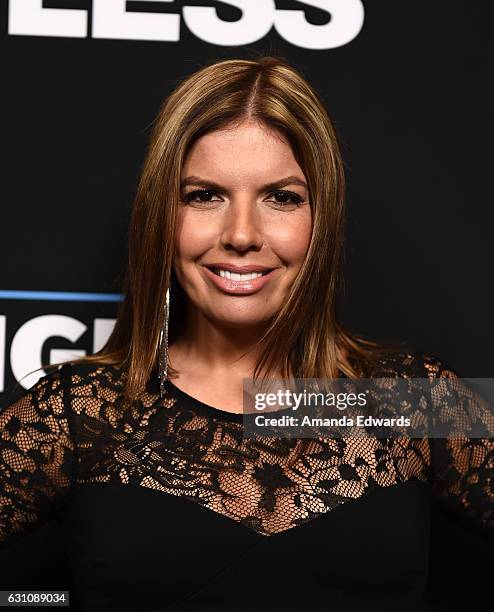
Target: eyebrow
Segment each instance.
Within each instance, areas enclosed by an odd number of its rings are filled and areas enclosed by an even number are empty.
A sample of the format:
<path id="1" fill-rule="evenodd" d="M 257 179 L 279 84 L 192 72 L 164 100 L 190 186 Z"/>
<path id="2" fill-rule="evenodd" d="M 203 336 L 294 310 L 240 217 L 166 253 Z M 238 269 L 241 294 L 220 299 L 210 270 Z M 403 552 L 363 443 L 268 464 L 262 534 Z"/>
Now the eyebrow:
<path id="1" fill-rule="evenodd" d="M 308 190 L 307 184 L 303 181 L 295 176 L 287 176 L 276 181 L 265 185 L 261 187 L 261 191 L 264 191 L 280 189 L 291 184 L 296 184 L 302 186 Z M 192 175 L 185 178 L 180 181 L 180 188 L 182 188 L 186 185 L 193 185 L 211 188 L 220 191 L 224 188 L 219 184 L 213 181 L 203 179 L 197 176 Z"/>

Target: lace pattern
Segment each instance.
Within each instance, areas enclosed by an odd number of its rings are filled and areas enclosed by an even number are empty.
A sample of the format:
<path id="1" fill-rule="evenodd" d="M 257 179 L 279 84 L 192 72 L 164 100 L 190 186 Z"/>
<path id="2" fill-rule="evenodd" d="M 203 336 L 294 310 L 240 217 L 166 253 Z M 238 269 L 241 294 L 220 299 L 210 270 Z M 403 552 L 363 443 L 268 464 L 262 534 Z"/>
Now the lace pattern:
<path id="1" fill-rule="evenodd" d="M 124 376 L 112 366 L 67 366 L 40 379 L 20 400 L 0 411 L 0 542 L 7 542 L 61 511 L 72 483 L 119 483 L 125 486 L 142 486 L 185 498 L 268 536 L 299 526 L 343 504 L 359 498 L 376 489 L 392 486 L 413 479 L 430 482 L 432 493 L 452 511 L 494 538 L 494 425 L 485 439 L 340 438 L 311 440 L 302 456 L 289 467 L 296 439 L 242 439 L 242 417 L 186 400 L 186 396 L 168 384 L 166 397 L 161 401 L 157 381 L 150 379 L 143 394 L 132 407 L 123 408 L 122 397 Z M 401 352 L 385 359 L 375 376 L 429 377 L 435 384 L 428 409 L 438 418 L 447 417 L 449 403 L 468 400 L 472 405 L 478 399 L 458 381 L 453 395 L 445 395 L 441 379 L 458 380 L 457 375 L 432 356 Z"/>

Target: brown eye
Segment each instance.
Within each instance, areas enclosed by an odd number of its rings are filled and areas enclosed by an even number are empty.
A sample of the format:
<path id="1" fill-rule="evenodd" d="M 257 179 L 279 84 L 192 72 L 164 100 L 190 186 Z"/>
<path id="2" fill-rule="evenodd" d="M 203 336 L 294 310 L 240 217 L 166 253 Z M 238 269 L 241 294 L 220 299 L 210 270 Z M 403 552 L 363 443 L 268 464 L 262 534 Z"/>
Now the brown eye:
<path id="1" fill-rule="evenodd" d="M 297 208 L 303 201 L 303 198 L 297 194 L 293 192 L 281 190 L 275 191 L 270 194 L 275 197 L 274 203 L 280 205 L 277 207 L 282 208 L 292 206 L 293 208 L 294 204 Z"/>
<path id="2" fill-rule="evenodd" d="M 200 203 L 202 202 L 207 203 L 212 201 L 210 198 L 216 193 L 211 190 L 195 190 L 190 192 L 183 197 L 186 202 L 195 202 Z"/>

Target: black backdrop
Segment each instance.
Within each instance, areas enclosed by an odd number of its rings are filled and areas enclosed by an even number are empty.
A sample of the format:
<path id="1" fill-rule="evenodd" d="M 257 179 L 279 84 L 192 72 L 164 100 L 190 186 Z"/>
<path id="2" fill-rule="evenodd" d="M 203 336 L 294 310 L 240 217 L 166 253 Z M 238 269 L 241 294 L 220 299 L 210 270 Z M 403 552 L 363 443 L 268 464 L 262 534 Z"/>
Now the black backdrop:
<path id="1" fill-rule="evenodd" d="M 487 17 L 471 2 L 465 10 L 457 0 L 323 0 L 304 2 L 291 0 L 127 2 L 116 0 L 3 0 L 0 4 L 3 172 L 0 253 L 0 405 L 5 405 L 20 393 L 13 383 L 43 361 L 55 361 L 75 353 L 94 352 L 111 328 L 121 286 L 130 208 L 152 121 L 163 99 L 178 81 L 210 60 L 246 56 L 252 51 L 281 54 L 299 68 L 323 96 L 341 138 L 348 182 L 345 260 L 345 294 L 341 310 L 342 320 L 355 331 L 374 338 L 408 342 L 443 359 L 464 377 L 494 377 L 490 294 L 492 253 L 488 152 L 491 144 L 484 134 L 492 113 L 486 85 L 490 79 Z M 56 524 L 49 523 L 0 555 L 0 588 L 69 588 L 70 576 Z M 479 587 L 482 543 L 474 541 L 437 508 L 436 548 L 432 549 L 433 569 L 437 576 L 434 598 L 444 600 L 452 581 L 470 583 L 469 596 Z M 216 23 L 200 34 L 189 7 L 216 8 Z M 168 15 L 159 40 L 144 40 L 159 31 L 164 12 Z M 283 26 L 282 16 L 301 20 L 293 26 Z M 251 42 L 234 45 L 240 34 Z M 147 20 L 139 35 L 139 17 Z M 447 552 L 436 564 L 436 551 Z"/>

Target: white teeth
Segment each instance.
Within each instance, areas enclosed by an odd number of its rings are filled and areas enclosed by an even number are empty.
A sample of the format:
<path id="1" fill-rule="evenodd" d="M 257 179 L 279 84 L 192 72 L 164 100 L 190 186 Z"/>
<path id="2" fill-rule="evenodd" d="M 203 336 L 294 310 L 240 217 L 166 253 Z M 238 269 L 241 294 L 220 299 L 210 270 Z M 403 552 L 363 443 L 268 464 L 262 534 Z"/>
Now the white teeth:
<path id="1" fill-rule="evenodd" d="M 228 279 L 239 281 L 245 281 L 254 279 L 262 276 L 262 272 L 255 272 L 243 274 L 231 272 L 227 270 L 216 270 L 215 272 L 221 276 Z"/>

